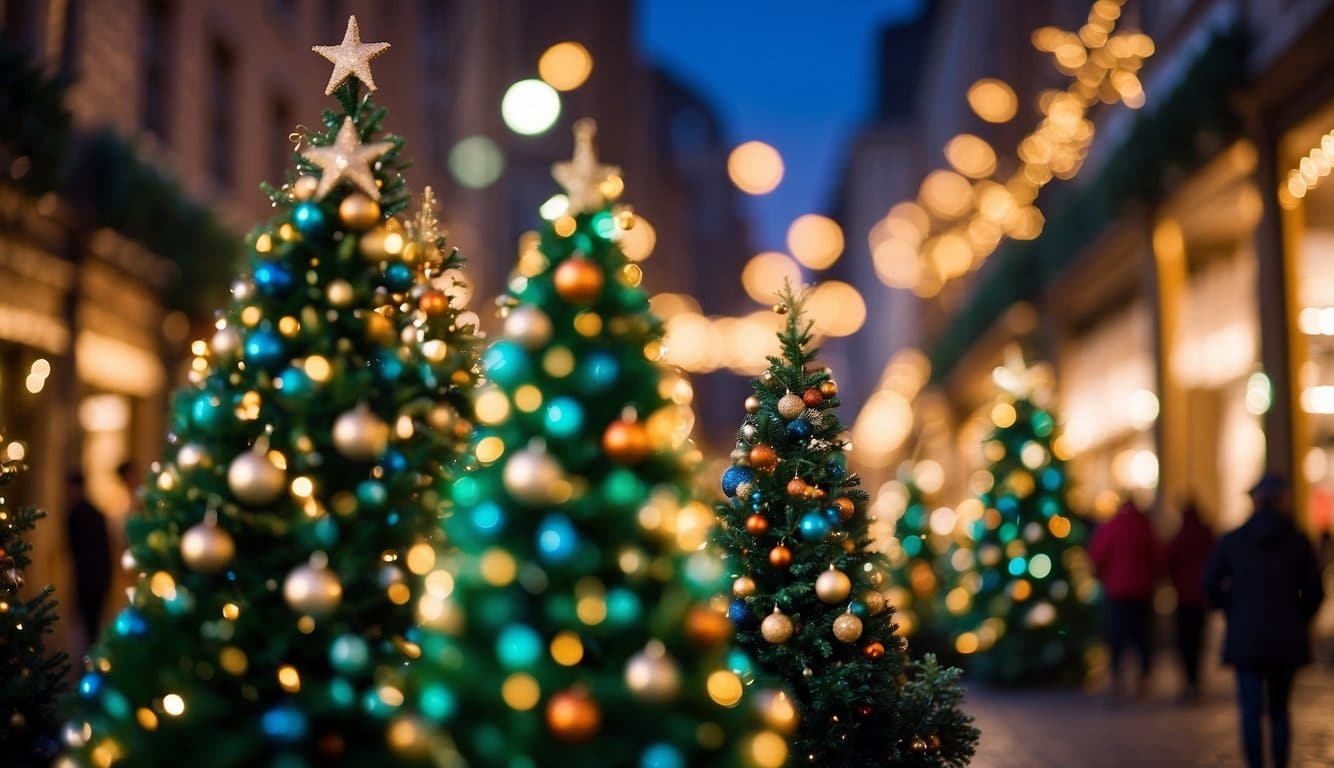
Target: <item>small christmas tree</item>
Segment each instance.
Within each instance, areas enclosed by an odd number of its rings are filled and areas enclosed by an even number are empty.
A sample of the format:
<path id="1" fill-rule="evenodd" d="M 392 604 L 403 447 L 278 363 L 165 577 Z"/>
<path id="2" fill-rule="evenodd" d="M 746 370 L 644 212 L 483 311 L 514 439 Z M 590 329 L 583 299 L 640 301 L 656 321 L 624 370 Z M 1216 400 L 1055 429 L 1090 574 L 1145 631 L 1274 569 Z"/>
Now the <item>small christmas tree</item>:
<path id="1" fill-rule="evenodd" d="M 574 161 L 555 165 L 553 175 L 567 190 L 568 208 L 525 242 L 503 304 L 504 333 L 484 355 L 489 381 L 477 399 L 476 470 L 454 482 L 455 511 L 445 526 L 456 547 L 453 593 L 427 613 L 442 633 L 438 651 L 457 702 L 451 728 L 468 763 L 478 766 L 641 766 L 657 768 L 733 764 L 744 741 L 759 765 L 780 765 L 787 753 L 782 737 L 772 731 L 748 733 L 738 724 L 744 682 L 723 663 L 730 626 L 723 609 L 708 605 L 721 577 L 716 558 L 702 551 L 713 519 L 710 509 L 689 496 L 691 470 L 699 455 L 689 442 L 691 386 L 681 375 L 660 364 L 662 323 L 649 313 L 638 265 L 629 262 L 617 242 L 634 215 L 613 203 L 622 185 L 616 169 L 596 162 L 591 121 L 577 122 Z"/>
<path id="2" fill-rule="evenodd" d="M 80 679 L 64 765 L 320 766 L 343 765 L 423 766 L 444 764 L 453 752 L 442 733 L 425 722 L 442 720 L 441 690 L 406 682 L 422 651 L 415 641 L 415 601 L 451 577 L 434 567 L 441 498 L 470 432 L 468 396 L 478 374 L 473 347 L 476 316 L 462 308 L 468 295 L 457 254 L 444 250 L 429 200 L 409 222 L 398 217 L 406 205 L 399 139 L 381 133 L 382 110 L 373 103 L 369 61 L 389 45 L 363 44 L 354 18 L 341 45 L 315 49 L 336 64 L 327 92 L 336 95 L 339 109 L 325 111 L 322 130 L 302 139 L 295 178 L 270 194 L 279 214 L 249 236 L 249 274 L 233 284 L 233 299 L 209 344 L 197 343 L 193 385 L 176 394 L 165 460 L 154 468 L 142 512 L 128 521 L 129 550 L 139 577 L 131 600 L 90 653 L 88 672 Z"/>
<path id="3" fill-rule="evenodd" d="M 11 509 L 2 493 L 22 469 L 18 462 L 3 460 L 0 464 L 0 753 L 8 766 L 43 766 L 48 764 L 58 749 L 56 711 L 57 699 L 65 687 L 64 678 L 70 666 L 66 653 L 46 649 L 46 636 L 53 633 L 57 617 L 52 586 L 47 585 L 26 600 L 20 593 L 24 586 L 24 571 L 30 564 L 31 545 L 25 539 L 46 513 L 31 507 Z"/>
<path id="4" fill-rule="evenodd" d="M 1034 401 L 1041 397 L 1022 361 L 1012 356 L 1011 363 L 996 372 L 1003 392 L 990 413 L 995 427 L 982 448 L 989 465 L 989 486 L 979 496 L 983 513 L 970 523 L 969 535 L 974 565 L 945 596 L 948 610 L 959 615 L 955 641 L 957 650 L 969 657 L 965 664 L 969 673 L 994 686 L 1018 686 L 1081 683 L 1097 642 L 1094 606 L 1099 590 L 1084 548 L 1088 527 L 1068 506 L 1068 478 L 1059 445 L 1059 432 L 1053 412 Z"/>
<path id="5" fill-rule="evenodd" d="M 978 735 L 958 706 L 957 670 L 942 670 L 931 658 L 919 666 L 909 663 L 892 620 L 893 609 L 885 598 L 887 559 L 870 549 L 865 493 L 858 489 L 858 476 L 847 472 L 843 428 L 836 413 L 838 388 L 827 368 L 813 367 L 816 354 L 801 302 L 788 290 L 774 309 L 787 317 L 780 337 L 782 353 L 754 383 L 730 467 L 723 476 L 722 490 L 732 500 L 718 508 L 725 525 L 718 534 L 733 579 L 730 614 L 738 627 L 736 641 L 753 659 L 757 671 L 784 682 L 792 695 L 801 722 L 793 739 L 794 758 L 804 764 L 839 766 L 962 766 L 971 756 Z"/>
<path id="6" fill-rule="evenodd" d="M 932 515 L 953 516 L 954 510 L 930 507 L 926 496 L 917 482 L 912 465 L 905 465 L 891 487 L 892 498 L 882 498 L 894 518 L 892 539 L 883 546 L 890 563 L 887 596 L 894 607 L 900 633 L 907 638 L 914 653 L 930 653 L 939 658 L 953 660 L 955 656 L 949 622 L 942 614 L 942 587 L 952 576 L 946 553 L 950 545 L 950 535 L 933 529 Z"/>

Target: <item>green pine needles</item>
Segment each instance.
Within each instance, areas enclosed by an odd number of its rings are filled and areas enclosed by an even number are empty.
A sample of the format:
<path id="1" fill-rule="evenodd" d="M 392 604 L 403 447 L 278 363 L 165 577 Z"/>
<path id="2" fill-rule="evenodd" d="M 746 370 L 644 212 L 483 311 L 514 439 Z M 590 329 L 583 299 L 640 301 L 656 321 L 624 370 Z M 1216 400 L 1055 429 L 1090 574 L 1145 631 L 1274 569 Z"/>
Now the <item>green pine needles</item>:
<path id="1" fill-rule="evenodd" d="M 829 369 L 818 366 L 802 301 L 788 288 L 775 308 L 787 317 L 780 337 L 782 356 L 770 357 L 770 367 L 754 382 L 730 467 L 723 477 L 723 491 L 731 500 L 717 508 L 723 525 L 717 536 L 733 578 L 730 614 L 737 626 L 736 643 L 751 657 L 757 672 L 783 683 L 800 717 L 792 738 L 792 764 L 864 766 L 963 766 L 971 757 L 978 734 L 959 708 L 958 670 L 942 670 L 931 657 L 918 664 L 909 662 L 884 593 L 889 563 L 869 549 L 867 495 L 858 488 L 859 477 L 847 471 L 843 427 L 837 415 L 838 388 Z"/>

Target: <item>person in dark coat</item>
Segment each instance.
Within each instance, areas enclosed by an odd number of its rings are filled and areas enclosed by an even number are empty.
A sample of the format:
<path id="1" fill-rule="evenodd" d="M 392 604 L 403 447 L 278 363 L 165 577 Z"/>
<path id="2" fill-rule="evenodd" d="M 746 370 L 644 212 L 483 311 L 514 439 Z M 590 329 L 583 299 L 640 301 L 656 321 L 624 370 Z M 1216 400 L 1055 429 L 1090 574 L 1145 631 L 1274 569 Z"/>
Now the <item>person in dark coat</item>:
<path id="1" fill-rule="evenodd" d="M 1310 623 L 1324 596 L 1312 546 L 1291 520 L 1289 487 L 1282 477 L 1266 474 L 1251 491 L 1255 513 L 1242 526 L 1223 536 L 1206 565 L 1203 587 L 1210 602 L 1225 612 L 1227 624 L 1223 654 L 1224 662 L 1235 666 L 1245 757 L 1250 768 L 1264 768 L 1262 721 L 1266 710 L 1270 721 L 1270 752 L 1277 768 L 1288 765 L 1291 740 L 1289 702 L 1295 670 L 1311 661 Z"/>
<path id="2" fill-rule="evenodd" d="M 1197 505 L 1193 500 L 1187 500 L 1181 511 L 1182 521 L 1180 527 L 1167 546 L 1167 568 L 1177 595 L 1176 620 L 1176 641 L 1186 681 L 1183 700 L 1192 701 L 1199 699 L 1199 674 L 1202 640 L 1206 614 L 1203 578 L 1204 569 L 1215 542 L 1214 534 L 1202 521 Z"/>
<path id="3" fill-rule="evenodd" d="M 1123 655 L 1133 646 L 1140 660 L 1137 694 L 1145 694 L 1152 668 L 1153 590 L 1161 571 L 1161 550 L 1150 520 L 1132 501 L 1127 500 L 1114 517 L 1096 529 L 1089 548 L 1089 553 L 1103 587 L 1105 627 L 1109 646 L 1112 678 L 1110 692 L 1113 698 L 1119 693 Z"/>
<path id="4" fill-rule="evenodd" d="M 87 499 L 83 472 L 73 472 L 68 476 L 67 497 L 70 505 L 67 517 L 67 530 L 74 574 L 76 601 L 89 643 L 96 641 L 101 624 L 101 618 L 111 583 L 112 571 L 109 535 L 105 515 Z"/>

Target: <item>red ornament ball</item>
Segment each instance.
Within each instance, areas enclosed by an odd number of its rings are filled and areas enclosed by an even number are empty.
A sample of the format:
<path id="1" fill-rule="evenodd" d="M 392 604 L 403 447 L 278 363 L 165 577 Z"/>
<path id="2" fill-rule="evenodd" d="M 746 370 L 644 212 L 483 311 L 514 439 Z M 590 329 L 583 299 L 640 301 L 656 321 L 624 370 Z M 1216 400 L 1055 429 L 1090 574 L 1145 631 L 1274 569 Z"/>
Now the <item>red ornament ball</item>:
<path id="1" fill-rule="evenodd" d="M 555 289 L 562 299 L 575 304 L 587 304 L 593 302 L 601 292 L 604 282 L 603 272 L 596 264 L 584 258 L 576 257 L 562 262 L 555 271 L 553 278 Z"/>
<path id="2" fill-rule="evenodd" d="M 815 388 L 811 388 L 804 391 L 802 395 L 802 399 L 805 405 L 812 408 L 818 407 L 823 403 L 824 399 L 823 395 Z"/>
<path id="3" fill-rule="evenodd" d="M 765 444 L 758 444 L 751 448 L 748 457 L 751 465 L 755 470 L 763 472 L 769 472 L 774 470 L 778 463 L 778 457 L 773 448 Z"/>
<path id="4" fill-rule="evenodd" d="M 769 524 L 766 518 L 759 514 L 752 514 L 747 517 L 745 524 L 747 532 L 757 536 L 763 534 L 769 530 Z"/>
<path id="5" fill-rule="evenodd" d="M 782 544 L 773 548 L 769 554 L 769 561 L 771 565 L 777 568 L 785 569 L 790 566 L 792 559 L 792 551 Z"/>

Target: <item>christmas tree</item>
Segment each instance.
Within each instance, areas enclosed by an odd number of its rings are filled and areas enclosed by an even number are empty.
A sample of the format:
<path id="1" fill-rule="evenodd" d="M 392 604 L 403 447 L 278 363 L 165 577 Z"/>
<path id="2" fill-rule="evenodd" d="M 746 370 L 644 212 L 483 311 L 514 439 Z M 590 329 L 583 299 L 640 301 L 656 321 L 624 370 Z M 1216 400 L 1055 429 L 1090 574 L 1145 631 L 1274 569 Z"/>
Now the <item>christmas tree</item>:
<path id="1" fill-rule="evenodd" d="M 661 323 L 649 311 L 638 265 L 628 262 L 617 241 L 634 220 L 631 212 L 614 204 L 622 185 L 617 169 L 597 163 L 591 120 L 577 122 L 574 158 L 552 170 L 565 189 L 569 206 L 534 238 L 526 237 L 502 307 L 504 333 L 483 356 L 490 384 L 477 395 L 476 469 L 454 483 L 455 510 L 445 525 L 454 546 L 454 593 L 431 612 L 457 705 L 451 728 L 467 761 L 475 766 L 641 766 L 657 768 L 728 764 L 745 753 L 759 765 L 780 766 L 787 746 L 775 731 L 743 732 L 742 677 L 725 666 L 725 644 L 732 631 L 722 606 L 708 605 L 722 578 L 716 558 L 703 551 L 714 515 L 689 494 L 691 471 L 699 456 L 690 443 L 689 381 L 661 364 Z"/>
<path id="2" fill-rule="evenodd" d="M 1036 401 L 1042 399 L 1022 361 L 1014 361 L 996 372 L 1003 393 L 990 413 L 994 428 L 982 447 L 989 466 L 985 490 L 978 495 L 983 513 L 969 524 L 972 554 L 973 569 L 962 574 L 945 598 L 948 610 L 959 615 L 955 642 L 957 650 L 968 657 L 967 670 L 989 684 L 1002 686 L 1076 684 L 1084 679 L 1091 651 L 1096 647 L 1096 618 L 1093 607 L 1098 590 L 1084 546 L 1088 528 L 1068 505 L 1068 482 L 1055 415 Z"/>
<path id="3" fill-rule="evenodd" d="M 31 545 L 24 539 L 46 514 L 32 507 L 10 508 L 0 494 L 0 752 L 8 766 L 43 766 L 49 764 L 57 749 L 56 700 L 65 688 L 64 678 L 70 667 L 66 653 L 46 649 L 46 635 L 53 633 L 57 618 L 52 586 L 46 586 L 27 599 L 19 595 L 24 586 L 24 571 L 30 563 Z M 0 461 L 0 493 L 23 469 L 17 461 Z"/>
<path id="4" fill-rule="evenodd" d="M 890 489 L 893 498 L 883 499 L 894 519 L 892 537 L 883 547 L 890 564 L 886 594 L 895 611 L 900 633 L 909 640 L 912 651 L 916 653 L 931 653 L 937 657 L 954 661 L 955 655 L 949 622 L 943 614 L 941 588 L 952 576 L 946 554 L 950 544 L 949 532 L 942 533 L 932 527 L 943 527 L 941 522 L 953 523 L 954 511 L 948 508 L 932 508 L 913 474 L 914 467 L 906 465 Z"/>
<path id="5" fill-rule="evenodd" d="M 961 766 L 969 760 L 978 735 L 959 708 L 958 670 L 940 669 L 931 658 L 919 665 L 909 663 L 884 592 L 889 561 L 870 549 L 865 493 L 857 488 L 858 476 L 847 472 L 843 428 L 836 413 L 838 388 L 828 369 L 813 366 L 817 354 L 800 301 L 788 289 L 774 309 L 787 317 L 780 338 L 782 353 L 754 383 L 730 466 L 721 484 L 731 502 L 718 507 L 724 525 L 718 533 L 733 578 L 730 614 L 737 625 L 736 643 L 753 658 L 757 671 L 786 683 L 801 720 L 792 744 L 795 759 L 815 765 Z"/>
<path id="6" fill-rule="evenodd" d="M 470 431 L 468 398 L 478 374 L 473 347 L 476 316 L 463 308 L 468 292 L 457 254 L 444 249 L 429 199 L 410 221 L 399 218 L 408 202 L 401 174 L 400 140 L 383 133 L 368 62 L 389 45 L 363 44 L 354 18 L 341 45 L 315 48 L 336 65 L 326 92 L 337 97 L 338 108 L 324 111 L 323 129 L 303 138 L 289 183 L 269 191 L 278 214 L 249 236 L 249 274 L 233 284 L 233 298 L 208 344 L 197 342 L 192 385 L 175 395 L 165 460 L 154 467 L 142 512 L 128 521 L 129 554 L 139 575 L 130 603 L 103 634 L 78 685 L 64 765 L 318 766 L 446 764 L 452 751 L 438 728 L 442 690 L 405 681 L 422 648 L 414 641 L 415 601 L 451 577 L 434 566 L 441 501 Z"/>

